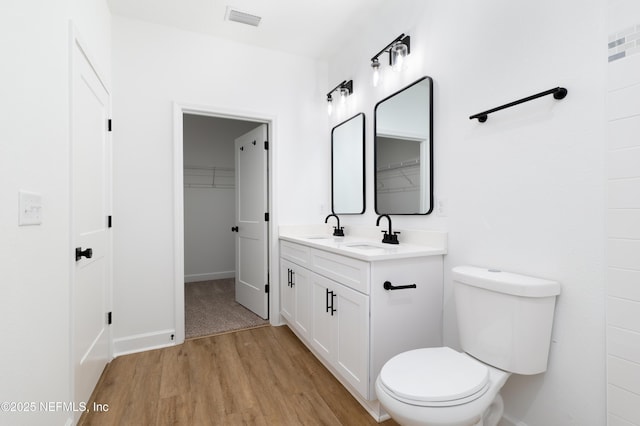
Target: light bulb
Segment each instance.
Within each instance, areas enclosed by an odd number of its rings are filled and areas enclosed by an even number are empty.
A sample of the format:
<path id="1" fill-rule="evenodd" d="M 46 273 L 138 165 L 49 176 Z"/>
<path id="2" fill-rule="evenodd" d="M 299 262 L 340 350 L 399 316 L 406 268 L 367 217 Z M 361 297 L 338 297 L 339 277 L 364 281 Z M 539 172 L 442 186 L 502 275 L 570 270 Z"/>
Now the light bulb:
<path id="1" fill-rule="evenodd" d="M 397 56 L 393 67 L 394 71 L 398 72 L 401 71 L 404 63 L 404 57 L 402 56 Z"/>
<path id="2" fill-rule="evenodd" d="M 402 70 L 405 64 L 405 59 L 408 54 L 408 49 L 406 45 L 399 41 L 391 48 L 392 62 L 392 68 L 397 72 Z"/>
<path id="3" fill-rule="evenodd" d="M 371 65 L 373 69 L 372 81 L 373 87 L 377 87 L 380 80 L 380 73 L 379 69 L 380 65 L 378 60 L 377 58 L 373 60 Z"/>
<path id="4" fill-rule="evenodd" d="M 344 104 L 346 100 L 348 93 L 348 89 L 344 88 L 340 88 L 340 100 L 341 104 Z"/>
<path id="5" fill-rule="evenodd" d="M 329 98 L 327 100 L 327 111 L 328 115 L 331 115 L 332 113 L 333 108 L 332 105 L 332 100 L 333 99 Z"/>

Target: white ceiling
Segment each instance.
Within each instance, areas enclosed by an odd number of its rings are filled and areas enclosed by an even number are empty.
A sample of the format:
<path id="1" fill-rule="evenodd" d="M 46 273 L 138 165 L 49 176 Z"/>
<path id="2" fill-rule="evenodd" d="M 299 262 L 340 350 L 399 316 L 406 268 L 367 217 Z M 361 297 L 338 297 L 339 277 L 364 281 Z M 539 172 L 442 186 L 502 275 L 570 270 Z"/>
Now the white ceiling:
<path id="1" fill-rule="evenodd" d="M 324 60 L 329 57 L 339 48 L 340 40 L 348 39 L 354 33 L 374 14 L 377 7 L 387 0 L 108 0 L 111 12 L 115 14 L 211 35 L 253 45 Z M 238 10 L 263 17 L 258 28 L 235 22 L 225 21 L 226 6 L 231 6 Z"/>

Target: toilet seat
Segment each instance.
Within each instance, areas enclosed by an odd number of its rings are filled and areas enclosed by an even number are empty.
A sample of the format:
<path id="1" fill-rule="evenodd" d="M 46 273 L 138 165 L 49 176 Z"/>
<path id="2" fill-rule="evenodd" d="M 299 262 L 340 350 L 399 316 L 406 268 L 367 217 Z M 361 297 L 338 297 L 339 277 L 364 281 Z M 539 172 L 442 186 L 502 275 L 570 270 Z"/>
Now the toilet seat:
<path id="1" fill-rule="evenodd" d="M 459 405 L 467 403 L 476 399 L 483 395 L 489 388 L 489 370 L 487 366 L 467 355 L 446 347 L 437 348 L 423 348 L 402 353 L 389 360 L 380 371 L 380 383 L 389 395 L 398 400 L 413 405 L 439 407 Z"/>

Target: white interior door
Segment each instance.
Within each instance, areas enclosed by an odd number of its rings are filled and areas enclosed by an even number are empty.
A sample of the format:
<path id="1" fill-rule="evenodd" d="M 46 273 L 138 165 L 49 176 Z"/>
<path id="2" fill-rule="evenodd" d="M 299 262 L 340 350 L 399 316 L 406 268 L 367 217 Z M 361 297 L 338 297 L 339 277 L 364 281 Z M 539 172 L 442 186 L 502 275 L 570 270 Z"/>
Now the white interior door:
<path id="1" fill-rule="evenodd" d="M 263 124 L 235 140 L 236 186 L 236 244 L 236 268 L 235 289 L 236 301 L 263 318 L 268 319 L 268 297 L 267 224 L 266 216 L 268 195 L 267 190 L 267 125 Z"/>
<path id="2" fill-rule="evenodd" d="M 107 218 L 110 199 L 110 156 L 108 146 L 108 131 L 109 95 L 78 43 L 74 41 L 72 55 L 73 61 L 71 94 L 72 204 L 72 236 L 75 264 L 72 282 L 72 346 L 74 386 L 74 399 L 76 403 L 87 402 L 110 356 L 107 322 L 110 254 Z M 79 250 L 82 256 L 77 256 Z"/>

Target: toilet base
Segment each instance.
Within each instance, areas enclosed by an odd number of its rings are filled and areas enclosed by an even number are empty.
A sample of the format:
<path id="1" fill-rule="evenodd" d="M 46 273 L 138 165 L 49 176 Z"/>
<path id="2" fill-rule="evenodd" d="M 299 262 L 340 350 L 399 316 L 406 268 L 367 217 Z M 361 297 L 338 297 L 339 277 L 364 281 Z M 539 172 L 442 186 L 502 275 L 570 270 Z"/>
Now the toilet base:
<path id="1" fill-rule="evenodd" d="M 450 421 L 443 419 L 434 422 L 428 421 L 426 423 L 421 419 L 416 419 L 403 409 L 402 414 L 397 411 L 388 413 L 392 418 L 403 426 L 497 426 L 503 415 L 504 407 L 502 398 L 499 393 L 492 403 L 485 411 L 482 416 L 476 416 L 469 418 L 456 421 Z M 434 410 L 441 410 L 441 407 L 434 407 Z"/>
<path id="2" fill-rule="evenodd" d="M 502 418 L 504 411 L 504 403 L 500 393 L 498 393 L 494 400 L 484 413 L 482 417 L 482 421 L 478 426 L 497 426 L 499 422 Z"/>

